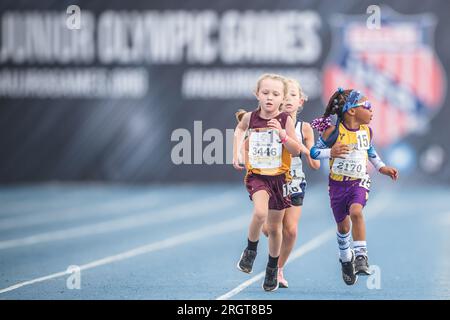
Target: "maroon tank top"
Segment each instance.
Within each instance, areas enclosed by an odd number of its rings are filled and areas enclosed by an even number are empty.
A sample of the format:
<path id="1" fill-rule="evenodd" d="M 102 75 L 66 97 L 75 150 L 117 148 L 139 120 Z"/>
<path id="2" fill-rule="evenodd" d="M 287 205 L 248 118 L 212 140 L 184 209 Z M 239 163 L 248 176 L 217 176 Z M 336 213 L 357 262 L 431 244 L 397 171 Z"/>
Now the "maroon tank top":
<path id="1" fill-rule="evenodd" d="M 285 147 L 286 146 L 282 146 L 282 163 L 280 167 L 272 169 L 264 169 L 254 168 L 250 165 L 247 152 L 246 161 L 247 175 L 251 173 L 260 175 L 264 175 L 273 176 L 288 173 L 287 182 L 290 178 L 289 172 L 291 164 L 291 156 Z M 267 123 L 272 119 L 264 119 L 260 117 L 260 110 L 256 110 L 251 113 L 249 124 L 249 129 L 267 128 L 268 127 Z M 285 129 L 286 125 L 287 119 L 290 115 L 286 112 L 282 112 L 274 118 L 280 122 L 282 128 Z M 248 144 L 246 149 L 248 150 Z M 246 143 L 248 143 L 248 139 Z"/>
<path id="2" fill-rule="evenodd" d="M 264 119 L 260 117 L 260 110 L 256 110 L 251 113 L 251 115 L 249 123 L 249 127 L 250 129 L 261 128 L 266 128 L 268 127 L 267 122 L 271 120 L 272 119 Z M 282 128 L 285 129 L 286 125 L 287 118 L 291 115 L 285 112 L 281 112 L 277 117 L 275 117 L 280 123 Z"/>

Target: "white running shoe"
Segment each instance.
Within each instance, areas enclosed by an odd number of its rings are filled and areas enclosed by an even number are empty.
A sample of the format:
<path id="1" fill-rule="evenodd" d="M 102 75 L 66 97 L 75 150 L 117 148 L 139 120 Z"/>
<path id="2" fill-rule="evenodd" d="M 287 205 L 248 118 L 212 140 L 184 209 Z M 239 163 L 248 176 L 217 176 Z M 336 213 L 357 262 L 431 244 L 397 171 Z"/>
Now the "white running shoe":
<path id="1" fill-rule="evenodd" d="M 278 277 L 279 287 L 282 288 L 288 288 L 288 281 L 284 278 L 283 269 L 284 268 L 279 268 L 278 271 Z"/>

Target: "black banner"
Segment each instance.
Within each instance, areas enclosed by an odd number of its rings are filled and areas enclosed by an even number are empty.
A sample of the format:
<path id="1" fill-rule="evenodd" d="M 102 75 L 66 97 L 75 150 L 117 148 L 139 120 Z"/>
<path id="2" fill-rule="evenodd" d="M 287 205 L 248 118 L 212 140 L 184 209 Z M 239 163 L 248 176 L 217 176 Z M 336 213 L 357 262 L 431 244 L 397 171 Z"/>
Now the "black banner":
<path id="1" fill-rule="evenodd" d="M 298 79 L 309 98 L 301 117 L 307 122 L 321 115 L 329 96 L 338 86 L 358 88 L 370 97 L 374 105 L 374 141 L 385 162 L 399 167 L 403 177 L 411 179 L 450 182 L 448 130 L 447 120 L 450 116 L 447 81 L 450 65 L 450 22 L 447 16 L 450 6 L 447 1 L 407 2 L 386 1 L 375 5 L 368 1 L 314 1 L 291 1 L 271 2 L 230 0 L 217 2 L 197 1 L 116 1 L 100 2 L 80 1 L 76 3 L 43 1 L 35 2 L 18 1 L 1 4 L 0 77 L 0 183 L 89 180 L 131 182 L 207 182 L 238 181 L 242 175 L 231 166 L 233 130 L 236 124 L 234 113 L 239 108 L 251 110 L 257 107 L 253 92 L 259 75 L 266 72 L 273 72 Z M 323 174 L 310 174 L 312 181 Z"/>

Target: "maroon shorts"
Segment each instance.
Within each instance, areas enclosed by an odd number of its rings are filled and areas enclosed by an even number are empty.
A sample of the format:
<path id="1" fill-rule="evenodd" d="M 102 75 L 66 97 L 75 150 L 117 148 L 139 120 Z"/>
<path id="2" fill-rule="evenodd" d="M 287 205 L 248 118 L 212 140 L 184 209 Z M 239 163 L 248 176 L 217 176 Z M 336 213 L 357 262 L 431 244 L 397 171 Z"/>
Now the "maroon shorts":
<path id="1" fill-rule="evenodd" d="M 269 200 L 269 209 L 276 210 L 281 210 L 291 207 L 291 202 L 289 197 L 283 197 L 283 185 L 286 184 L 286 175 L 284 174 L 279 175 L 275 176 L 266 176 L 249 173 L 244 179 L 247 190 L 251 201 L 254 193 L 261 190 L 266 190 L 270 197 Z"/>

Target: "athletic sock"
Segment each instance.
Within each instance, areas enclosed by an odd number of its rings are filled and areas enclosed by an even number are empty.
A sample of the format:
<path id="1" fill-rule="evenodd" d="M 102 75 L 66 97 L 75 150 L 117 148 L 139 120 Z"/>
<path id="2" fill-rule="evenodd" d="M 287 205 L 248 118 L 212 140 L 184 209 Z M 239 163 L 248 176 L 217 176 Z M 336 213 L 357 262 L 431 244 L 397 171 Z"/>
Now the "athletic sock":
<path id="1" fill-rule="evenodd" d="M 254 242 L 248 239 L 248 244 L 247 249 L 250 250 L 257 251 L 257 247 L 259 240 Z"/>
<path id="2" fill-rule="evenodd" d="M 353 246 L 356 256 L 367 256 L 367 245 L 366 241 L 354 241 L 353 244 Z"/>
<path id="3" fill-rule="evenodd" d="M 269 257 L 267 267 L 274 268 L 276 268 L 278 264 L 278 261 L 279 257 L 271 257 L 269 254 Z"/>
<path id="4" fill-rule="evenodd" d="M 337 240 L 339 248 L 339 252 L 340 260 L 343 262 L 347 262 L 351 261 L 352 257 L 352 254 L 350 246 L 350 231 L 346 234 L 342 234 L 338 232 L 337 233 Z"/>

